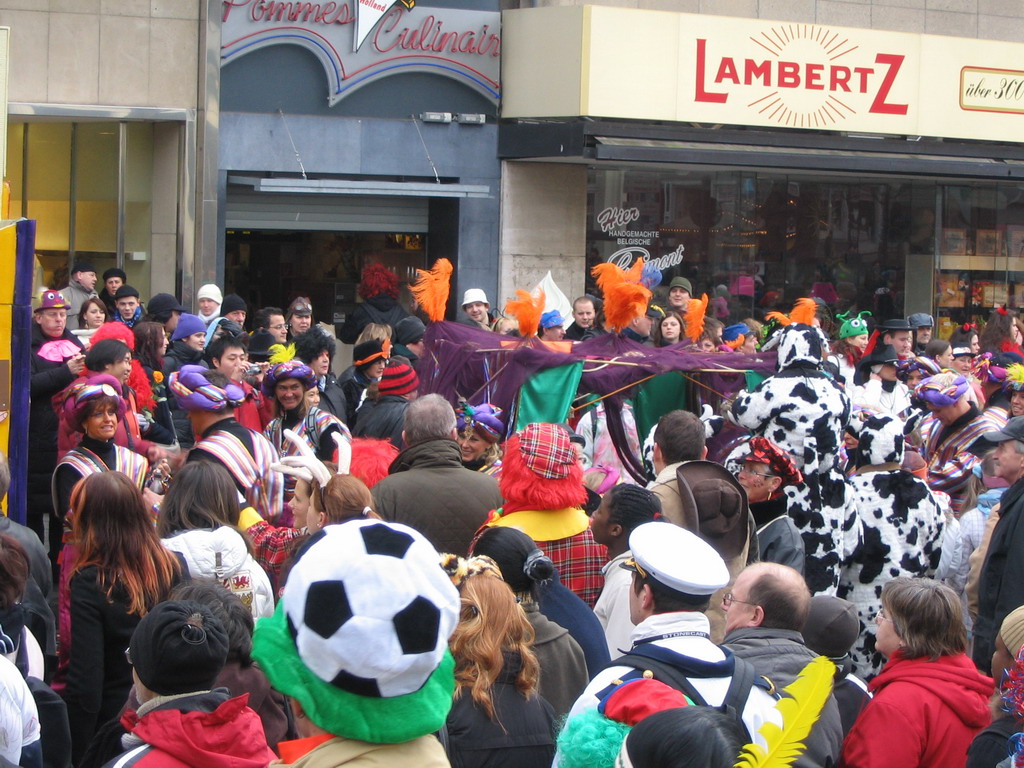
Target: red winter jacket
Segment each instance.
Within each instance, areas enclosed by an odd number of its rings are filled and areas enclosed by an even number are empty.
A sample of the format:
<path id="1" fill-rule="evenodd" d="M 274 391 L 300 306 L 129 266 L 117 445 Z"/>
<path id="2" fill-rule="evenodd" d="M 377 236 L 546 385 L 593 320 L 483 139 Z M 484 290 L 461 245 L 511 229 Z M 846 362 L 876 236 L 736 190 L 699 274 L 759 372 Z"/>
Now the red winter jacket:
<path id="1" fill-rule="evenodd" d="M 925 658 L 908 660 L 897 651 L 869 686 L 874 695 L 859 716 L 844 742 L 839 768 L 965 768 L 967 750 L 975 735 L 990 723 L 989 698 L 993 691 L 993 680 L 980 674 L 966 655 L 944 656 L 933 662 Z"/>
<path id="2" fill-rule="evenodd" d="M 169 701 L 137 718 L 133 712 L 126 713 L 121 720 L 131 733 L 146 743 L 109 762 L 107 766 L 147 768 L 194 768 L 200 766 L 224 768 L 265 768 L 276 756 L 267 745 L 261 721 L 255 712 L 247 706 L 248 694 L 229 699 L 225 688 Z"/>

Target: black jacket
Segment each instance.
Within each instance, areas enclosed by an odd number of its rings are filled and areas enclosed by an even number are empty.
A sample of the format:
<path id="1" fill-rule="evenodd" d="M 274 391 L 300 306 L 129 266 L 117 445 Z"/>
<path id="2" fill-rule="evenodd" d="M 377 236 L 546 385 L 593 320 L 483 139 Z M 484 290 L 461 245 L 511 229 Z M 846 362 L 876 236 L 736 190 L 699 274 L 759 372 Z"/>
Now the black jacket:
<path id="1" fill-rule="evenodd" d="M 329 372 L 325 378 L 320 392 L 321 398 L 319 408 L 332 414 L 352 428 L 348 422 L 348 405 L 346 396 L 334 374 Z"/>
<path id="2" fill-rule="evenodd" d="M 1006 715 L 996 720 L 976 736 L 968 749 L 967 760 L 965 768 L 995 768 L 1008 754 L 1008 742 L 1010 738 L 1021 730 L 1022 726 L 1012 715 Z"/>
<path id="3" fill-rule="evenodd" d="M 574 593 L 561 583 L 557 569 L 550 582 L 539 589 L 539 610 L 552 622 L 566 629 L 577 642 L 584 653 L 588 672 L 591 678 L 608 665 L 610 661 L 608 646 L 599 620 L 591 608 Z"/>
<path id="4" fill-rule="evenodd" d="M 978 613 L 974 626 L 973 661 L 983 673 L 989 674 L 995 638 L 1005 617 L 1019 606 L 1024 605 L 1024 537 L 1024 479 L 1020 479 L 1004 493 L 1000 501 L 999 518 L 992 532 L 989 547 L 980 576 L 978 592 Z"/>
<path id="5" fill-rule="evenodd" d="M 164 382 L 168 381 L 171 373 L 178 371 L 185 365 L 198 365 L 204 368 L 208 368 L 202 350 L 196 350 L 188 346 L 183 339 L 179 339 L 172 343 L 165 354 L 163 368 Z M 175 433 L 182 451 L 188 451 L 194 444 L 194 437 L 190 420 L 187 411 L 179 408 L 173 395 L 169 394 L 167 401 L 171 415 Z"/>
<path id="6" fill-rule="evenodd" d="M 344 417 L 340 416 L 350 430 L 354 430 L 357 417 L 357 410 L 361 405 L 364 392 L 370 382 L 364 379 L 354 366 L 349 366 L 337 380 L 337 385 L 341 390 L 346 402 L 346 413 Z"/>
<path id="7" fill-rule="evenodd" d="M 98 580 L 98 569 L 90 565 L 74 575 L 70 581 L 71 651 L 64 698 L 67 705 L 75 764 L 84 752 L 98 727 L 119 713 L 132 686 L 132 671 L 124 653 L 140 620 L 139 616 L 128 613 L 125 595 L 115 588 L 113 602 L 109 601 Z"/>
<path id="8" fill-rule="evenodd" d="M 383 519 L 405 524 L 420 531 L 438 551 L 465 555 L 476 532 L 485 521 L 489 512 L 501 505 L 502 499 L 497 482 L 493 477 L 462 467 L 460 447 L 455 440 L 446 438 L 427 441 L 405 449 L 391 464 L 388 476 L 377 483 L 372 490 L 377 512 Z"/>
<path id="9" fill-rule="evenodd" d="M 357 425 L 353 432 L 354 437 L 368 437 L 389 440 L 394 446 L 400 450 L 404 447 L 402 436 L 405 412 L 410 402 L 403 396 L 397 395 L 383 395 L 375 403 L 367 399 L 359 409 L 356 418 Z"/>
<path id="10" fill-rule="evenodd" d="M 368 324 L 373 323 L 387 325 L 393 330 L 396 324 L 409 314 L 398 303 L 395 299 L 385 295 L 378 295 L 356 306 L 355 310 L 347 316 L 339 335 L 341 341 L 348 344 L 354 344 L 359 335 Z"/>
<path id="11" fill-rule="evenodd" d="M 536 692 L 529 700 L 515 689 L 515 678 L 521 668 L 521 658 L 518 653 L 505 653 L 505 664 L 490 691 L 495 714 L 495 719 L 489 718 L 484 710 L 474 702 L 467 688 L 455 700 L 447 720 L 449 759 L 453 768 L 531 768 L 551 765 L 555 750 L 555 718 L 551 706 Z"/>
<path id="12" fill-rule="evenodd" d="M 39 353 L 44 344 L 57 340 L 45 336 L 38 323 L 33 322 L 32 327 L 30 369 L 30 404 L 28 446 L 29 465 L 28 480 L 28 508 L 35 516 L 52 509 L 50 494 L 50 478 L 57 462 L 58 417 L 51 399 L 76 379 L 65 362 L 55 362 L 42 358 Z M 71 343 L 81 351 L 82 345 L 70 330 L 66 329 L 60 339 Z"/>

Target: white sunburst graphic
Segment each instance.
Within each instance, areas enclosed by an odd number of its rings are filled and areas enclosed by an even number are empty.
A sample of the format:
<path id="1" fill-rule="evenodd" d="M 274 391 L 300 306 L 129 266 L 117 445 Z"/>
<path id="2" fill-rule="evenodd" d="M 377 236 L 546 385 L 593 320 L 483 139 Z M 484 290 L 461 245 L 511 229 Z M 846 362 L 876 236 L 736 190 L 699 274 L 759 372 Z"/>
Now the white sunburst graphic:
<path id="1" fill-rule="evenodd" d="M 749 39 L 774 58 L 762 62 L 775 77 L 773 90 L 746 105 L 766 119 L 785 126 L 805 128 L 826 128 L 858 113 L 841 94 L 864 92 L 863 80 L 870 73 L 863 68 L 844 66 L 840 59 L 860 48 L 845 35 L 818 25 L 802 24 L 778 24 Z M 784 77 L 799 84 L 788 88 L 778 87 Z"/>

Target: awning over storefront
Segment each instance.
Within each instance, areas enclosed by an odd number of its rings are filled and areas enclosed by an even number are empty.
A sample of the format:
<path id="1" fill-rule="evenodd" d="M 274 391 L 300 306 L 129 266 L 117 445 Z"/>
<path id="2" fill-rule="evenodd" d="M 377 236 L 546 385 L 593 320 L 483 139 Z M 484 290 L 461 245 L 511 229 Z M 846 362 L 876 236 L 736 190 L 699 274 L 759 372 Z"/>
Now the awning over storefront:
<path id="1" fill-rule="evenodd" d="M 764 169 L 817 172 L 1014 180 L 1024 178 L 1024 146 L 1013 144 L 1000 145 L 921 139 L 912 140 L 822 133 L 657 125 L 581 119 L 561 121 L 533 121 L 505 122 L 499 130 L 499 154 L 503 159 L 538 160 L 584 163 L 600 162 L 672 164 L 682 166 Z"/>

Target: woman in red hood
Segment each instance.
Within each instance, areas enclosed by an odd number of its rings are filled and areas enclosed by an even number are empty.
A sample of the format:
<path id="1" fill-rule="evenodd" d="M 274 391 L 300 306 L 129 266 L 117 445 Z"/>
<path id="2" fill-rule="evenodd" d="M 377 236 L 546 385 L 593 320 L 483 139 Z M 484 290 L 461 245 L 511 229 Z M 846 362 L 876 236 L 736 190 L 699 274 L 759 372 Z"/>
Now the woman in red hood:
<path id="1" fill-rule="evenodd" d="M 980 674 L 965 653 L 966 639 L 959 598 L 949 587 L 930 579 L 899 577 L 886 584 L 881 595 L 882 608 L 876 616 L 877 630 L 876 647 L 889 661 L 868 687 L 874 696 L 857 719 L 844 744 L 839 768 L 965 768 L 967 750 L 974 736 L 991 721 L 988 701 L 994 688 L 993 680 Z"/>

